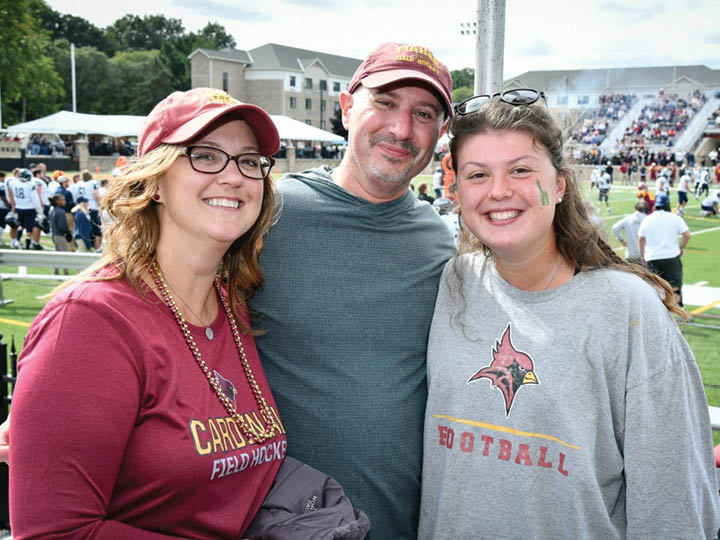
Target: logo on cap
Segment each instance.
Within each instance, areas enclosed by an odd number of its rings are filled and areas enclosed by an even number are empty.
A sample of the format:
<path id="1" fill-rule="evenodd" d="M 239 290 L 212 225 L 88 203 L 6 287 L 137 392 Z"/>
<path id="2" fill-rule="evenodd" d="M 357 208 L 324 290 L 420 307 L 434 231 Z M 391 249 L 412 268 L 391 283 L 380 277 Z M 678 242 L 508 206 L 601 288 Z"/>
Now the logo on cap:
<path id="1" fill-rule="evenodd" d="M 403 44 L 398 44 L 398 53 L 395 59 L 396 61 L 401 62 L 405 61 L 408 62 L 417 63 L 428 68 L 440 76 L 440 63 L 427 48 L 415 45 Z"/>

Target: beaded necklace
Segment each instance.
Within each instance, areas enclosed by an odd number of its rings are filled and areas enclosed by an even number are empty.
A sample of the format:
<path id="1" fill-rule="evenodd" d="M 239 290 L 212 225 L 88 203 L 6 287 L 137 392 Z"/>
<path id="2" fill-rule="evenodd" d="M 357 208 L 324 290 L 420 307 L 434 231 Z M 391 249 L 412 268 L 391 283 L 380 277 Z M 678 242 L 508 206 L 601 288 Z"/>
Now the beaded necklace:
<path id="1" fill-rule="evenodd" d="M 273 437 L 275 433 L 275 425 L 272 413 L 253 374 L 242 343 L 236 323 L 225 297 L 221 292 L 220 281 L 216 276 L 214 285 L 227 316 L 245 375 L 252 391 L 264 424 L 261 433 L 256 433 L 248 427 L 244 418 L 239 414 L 235 405 L 222 391 L 218 382 L 209 369 L 182 314 L 169 290 L 165 277 L 156 261 L 153 261 L 149 267 L 149 272 L 162 296 L 164 302 L 171 310 L 184 336 L 189 348 L 197 363 L 206 377 L 217 396 L 240 430 L 247 439 L 249 445 L 255 442 L 261 443 Z"/>

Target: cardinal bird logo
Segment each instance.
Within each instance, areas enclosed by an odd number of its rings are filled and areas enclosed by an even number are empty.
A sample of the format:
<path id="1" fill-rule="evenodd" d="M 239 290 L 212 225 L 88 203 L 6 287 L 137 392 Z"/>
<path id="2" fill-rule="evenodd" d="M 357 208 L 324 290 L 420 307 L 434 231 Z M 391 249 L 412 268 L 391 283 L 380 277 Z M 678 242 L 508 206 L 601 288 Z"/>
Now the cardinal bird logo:
<path id="1" fill-rule="evenodd" d="M 216 371 L 214 369 L 214 373 L 217 383 L 218 383 L 223 394 L 236 406 L 235 396 L 237 393 L 237 391 L 233 384 L 230 380 L 226 379 Z"/>
<path id="2" fill-rule="evenodd" d="M 468 379 L 467 384 L 483 378 L 489 379 L 494 387 L 498 388 L 502 392 L 505 402 L 507 417 L 519 388 L 526 384 L 539 384 L 534 372 L 534 364 L 532 358 L 527 354 L 516 349 L 513 345 L 511 339 L 511 326 L 509 322 L 499 341 L 497 341 L 492 351 L 493 359 L 490 365 L 481 369 Z"/>

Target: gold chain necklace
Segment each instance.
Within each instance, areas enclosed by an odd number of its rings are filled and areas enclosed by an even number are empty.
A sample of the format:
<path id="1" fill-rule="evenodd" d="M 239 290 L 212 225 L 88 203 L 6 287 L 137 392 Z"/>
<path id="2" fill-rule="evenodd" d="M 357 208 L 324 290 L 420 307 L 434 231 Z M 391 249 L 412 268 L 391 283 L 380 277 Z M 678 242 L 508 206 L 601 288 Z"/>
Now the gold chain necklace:
<path id="1" fill-rule="evenodd" d="M 259 412 L 265 425 L 261 425 L 262 433 L 254 433 L 247 425 L 246 421 L 240 416 L 234 403 L 223 393 L 217 380 L 211 373 L 202 355 L 188 326 L 170 293 L 165 277 L 155 260 L 149 266 L 149 271 L 165 303 L 171 310 L 197 363 L 206 377 L 217 396 L 250 444 L 255 442 L 261 443 L 273 437 L 275 433 L 275 424 L 271 409 L 268 405 L 254 376 L 241 341 L 237 325 L 225 297 L 222 293 L 219 278 L 215 279 L 214 284 L 228 319 L 244 372 L 257 404 Z"/>

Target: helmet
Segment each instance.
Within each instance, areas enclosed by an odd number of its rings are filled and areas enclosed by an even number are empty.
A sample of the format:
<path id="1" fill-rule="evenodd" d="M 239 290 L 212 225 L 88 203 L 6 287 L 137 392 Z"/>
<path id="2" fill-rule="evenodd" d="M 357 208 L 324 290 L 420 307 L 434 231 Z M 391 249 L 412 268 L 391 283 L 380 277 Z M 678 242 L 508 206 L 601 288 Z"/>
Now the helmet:
<path id="1" fill-rule="evenodd" d="M 50 224 L 48 219 L 42 212 L 38 212 L 35 219 L 35 224 L 46 234 L 50 232 Z"/>
<path id="2" fill-rule="evenodd" d="M 21 169 L 18 173 L 18 178 L 23 181 L 28 181 L 32 180 L 33 176 L 32 172 L 28 169 Z"/>
<path id="3" fill-rule="evenodd" d="M 658 208 L 666 207 L 670 205 L 670 201 L 669 197 L 665 193 L 661 192 L 656 195 L 655 202 L 655 207 Z"/>
<path id="4" fill-rule="evenodd" d="M 19 227 L 19 218 L 17 213 L 15 212 L 8 212 L 5 218 L 5 223 L 12 228 L 15 228 Z"/>
<path id="5" fill-rule="evenodd" d="M 647 190 L 647 184 L 643 182 L 640 182 L 638 185 L 638 190 Z"/>

